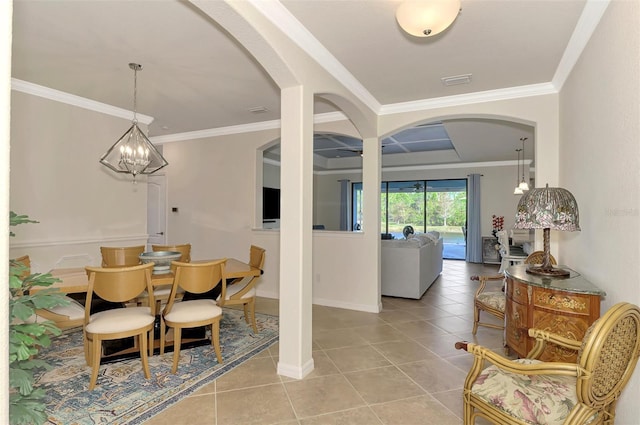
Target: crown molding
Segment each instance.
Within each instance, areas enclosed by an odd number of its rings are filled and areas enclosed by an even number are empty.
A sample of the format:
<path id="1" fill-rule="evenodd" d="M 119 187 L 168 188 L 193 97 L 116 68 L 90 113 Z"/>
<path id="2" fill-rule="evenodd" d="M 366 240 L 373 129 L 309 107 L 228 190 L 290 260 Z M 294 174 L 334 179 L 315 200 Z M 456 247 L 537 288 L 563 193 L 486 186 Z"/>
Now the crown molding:
<path id="1" fill-rule="evenodd" d="M 444 169 L 482 168 L 513 166 L 518 162 L 511 160 L 505 161 L 496 161 L 478 162 L 456 163 L 430 164 L 418 165 L 396 166 L 381 167 L 381 172 L 412 171 L 439 170 Z M 349 169 L 321 170 L 314 170 L 314 175 L 331 175 L 354 174 L 361 174 L 363 170 L 359 168 L 355 169 L 351 168 Z M 280 166 L 280 161 L 265 158 L 263 161 L 271 165 Z M 527 159 L 528 164 L 532 162 Z M 530 172 L 535 169 L 530 168 Z"/>
<path id="2" fill-rule="evenodd" d="M 183 141 L 229 135 L 245 133 L 276 129 L 280 129 L 280 120 L 270 120 L 272 121 L 267 121 L 223 127 L 173 134 L 161 136 L 156 136 L 148 138 L 155 144 Z"/>
<path id="3" fill-rule="evenodd" d="M 558 93 L 558 91 L 552 83 L 541 83 L 530 85 L 522 86 L 464 94 L 399 103 L 383 105 L 380 110 L 380 115 L 387 115 L 433 109 L 488 102 L 552 94 Z"/>
<path id="4" fill-rule="evenodd" d="M 611 0 L 587 0 L 586 4 L 569 41 L 552 80 L 552 84 L 560 91 L 587 44 L 594 32 Z"/>
<path id="5" fill-rule="evenodd" d="M 102 103 L 43 86 L 14 78 L 11 78 L 11 89 L 17 91 L 85 109 L 128 120 L 133 120 L 135 114 L 131 111 Z M 154 118 L 140 113 L 136 113 L 136 117 L 139 122 L 148 126 L 153 122 Z"/>
<path id="6" fill-rule="evenodd" d="M 248 0 L 256 9 L 270 21 L 279 28 L 287 30 L 282 32 L 304 51 L 332 76 L 342 84 L 361 101 L 373 111 L 377 114 L 380 109 L 381 105 L 373 95 L 321 44 L 311 33 L 307 28 L 303 26 L 287 8 L 283 4 L 278 1 Z"/>
<path id="7" fill-rule="evenodd" d="M 253 132 L 277 129 L 281 127 L 281 120 L 273 120 L 260 122 L 208 129 L 190 132 L 172 134 L 163 136 L 157 136 L 148 138 L 155 144 L 160 144 L 205 138 Z M 348 119 L 344 113 L 340 112 L 332 112 L 328 113 L 318 114 L 314 116 L 314 124 L 342 121 Z"/>

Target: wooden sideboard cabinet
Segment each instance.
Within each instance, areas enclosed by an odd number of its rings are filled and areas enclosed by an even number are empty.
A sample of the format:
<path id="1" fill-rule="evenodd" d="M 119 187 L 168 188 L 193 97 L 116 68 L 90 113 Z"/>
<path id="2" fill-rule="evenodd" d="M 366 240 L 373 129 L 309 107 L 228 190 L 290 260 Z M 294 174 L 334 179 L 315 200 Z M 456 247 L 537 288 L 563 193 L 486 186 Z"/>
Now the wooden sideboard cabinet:
<path id="1" fill-rule="evenodd" d="M 543 329 L 565 337 L 581 341 L 587 329 L 600 315 L 600 301 L 606 294 L 579 274 L 565 266 L 559 266 L 570 271 L 570 276 L 566 278 L 545 277 L 526 273 L 527 264 L 511 266 L 506 271 L 505 337 L 507 346 L 520 357 L 526 357 L 536 341 L 528 336 L 528 328 Z M 540 359 L 544 361 L 575 362 L 578 353 L 548 343 L 546 348 Z"/>

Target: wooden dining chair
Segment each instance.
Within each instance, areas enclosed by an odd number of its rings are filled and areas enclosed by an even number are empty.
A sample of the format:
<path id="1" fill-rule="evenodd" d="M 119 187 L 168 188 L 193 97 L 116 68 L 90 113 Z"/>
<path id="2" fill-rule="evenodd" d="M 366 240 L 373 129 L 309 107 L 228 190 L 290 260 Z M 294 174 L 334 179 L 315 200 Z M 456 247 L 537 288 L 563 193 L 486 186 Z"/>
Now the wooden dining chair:
<path id="1" fill-rule="evenodd" d="M 176 296 L 179 289 L 194 294 L 202 294 L 210 291 L 221 282 L 225 281 L 225 259 L 208 262 L 196 263 L 172 262 L 172 267 L 175 267 L 175 278 L 167 304 L 162 313 L 160 336 L 160 355 L 164 354 L 166 326 L 173 328 L 174 348 L 172 371 L 173 375 L 177 372 L 182 338 L 182 329 L 206 326 L 211 326 L 211 338 L 218 362 L 222 364 L 222 358 L 219 337 L 219 324 L 222 317 L 222 310 L 213 299 L 196 299 L 176 302 Z"/>
<path id="2" fill-rule="evenodd" d="M 246 324 L 251 324 L 255 333 L 259 333 L 255 318 L 256 285 L 260 275 L 243 278 L 239 278 L 229 282 L 223 281 L 222 291 L 218 299 L 218 303 L 222 306 L 237 305 L 243 305 Z M 265 249 L 251 244 L 250 250 L 249 265 L 259 269 L 261 274 L 264 266 L 265 258 Z"/>
<path id="3" fill-rule="evenodd" d="M 159 251 L 167 251 L 180 252 L 182 255 L 178 261 L 183 262 L 187 262 L 187 263 L 191 261 L 191 244 L 187 243 L 187 244 L 162 245 L 152 245 L 152 251 L 156 252 Z"/>
<path id="4" fill-rule="evenodd" d="M 188 244 L 164 245 L 151 245 L 153 252 L 165 251 L 180 252 L 182 255 L 178 261 L 188 263 L 191 261 L 191 244 L 187 243 Z M 156 304 L 156 311 L 161 311 L 161 308 L 168 300 L 171 289 L 171 285 L 154 286 L 154 293 Z M 183 292 L 180 292 L 177 294 L 180 299 Z M 145 303 L 144 297 L 139 300 Z"/>
<path id="5" fill-rule="evenodd" d="M 106 268 L 113 267 L 125 267 L 139 265 L 141 262 L 139 255 L 143 253 L 145 249 L 144 245 L 139 246 L 123 247 L 109 247 L 101 246 L 100 249 L 102 257 L 102 267 Z"/>
<path id="6" fill-rule="evenodd" d="M 54 322 L 59 329 L 67 329 L 82 326 L 84 321 L 84 305 L 66 295 L 64 297 L 68 304 L 49 308 L 41 308 L 36 310 L 34 320 L 37 321 L 48 320 Z M 25 280 L 31 273 L 31 261 L 29 255 L 25 255 L 11 260 L 14 264 L 21 264 L 24 268 L 20 277 Z"/>
<path id="7" fill-rule="evenodd" d="M 86 267 L 89 277 L 85 306 L 84 328 L 85 354 L 87 362 L 92 368 L 89 390 L 95 389 L 100 363 L 103 341 L 133 337 L 137 337 L 140 354 L 145 378 L 149 379 L 150 375 L 147 354 L 153 355 L 153 332 L 155 316 L 155 308 L 151 280 L 151 270 L 155 264 L 150 263 L 142 265 L 128 267 L 110 268 Z M 115 303 L 123 303 L 134 299 L 146 290 L 150 295 L 150 302 L 148 306 L 115 308 L 94 313 L 91 312 L 92 298 L 96 295 L 107 301 Z"/>

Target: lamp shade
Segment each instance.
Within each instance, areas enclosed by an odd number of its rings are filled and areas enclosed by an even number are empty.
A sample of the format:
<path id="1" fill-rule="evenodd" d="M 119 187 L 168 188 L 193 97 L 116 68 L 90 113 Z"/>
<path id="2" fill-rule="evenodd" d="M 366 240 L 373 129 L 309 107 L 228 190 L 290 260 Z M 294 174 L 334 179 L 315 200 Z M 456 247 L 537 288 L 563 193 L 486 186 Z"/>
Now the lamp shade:
<path id="1" fill-rule="evenodd" d="M 458 15 L 460 10 L 460 0 L 406 0 L 396 9 L 396 19 L 401 28 L 411 35 L 418 37 L 426 37 L 435 35 L 443 31 L 452 24 Z"/>
<path id="2" fill-rule="evenodd" d="M 526 193 L 520 200 L 518 204 L 515 224 L 514 228 L 519 229 L 525 229 L 548 228 L 553 230 L 568 231 L 579 231 L 579 212 L 577 203 L 574 197 L 568 190 L 561 188 L 551 188 L 547 186 L 544 188 L 535 188 Z"/>
<path id="3" fill-rule="evenodd" d="M 532 189 L 521 198 L 518 205 L 514 229 L 543 229 L 543 247 L 544 251 L 543 262 L 540 266 L 534 266 L 527 269 L 528 273 L 545 276 L 566 277 L 570 275 L 569 271 L 559 268 L 554 268 L 551 263 L 550 256 L 550 230 L 571 231 L 580 231 L 578 206 L 574 197 L 568 190 L 561 188 L 551 188 L 547 187 Z"/>

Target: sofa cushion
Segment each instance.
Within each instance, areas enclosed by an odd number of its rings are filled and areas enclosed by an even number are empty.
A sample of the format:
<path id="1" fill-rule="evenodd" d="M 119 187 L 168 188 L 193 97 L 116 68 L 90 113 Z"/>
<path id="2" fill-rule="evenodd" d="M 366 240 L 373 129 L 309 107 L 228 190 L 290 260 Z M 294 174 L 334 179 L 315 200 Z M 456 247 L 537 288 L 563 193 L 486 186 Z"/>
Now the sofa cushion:
<path id="1" fill-rule="evenodd" d="M 406 239 L 382 240 L 382 247 L 403 248 L 415 249 L 421 247 L 421 241 L 415 238 L 409 238 L 411 239 Z"/>
<path id="2" fill-rule="evenodd" d="M 426 233 L 427 237 L 428 237 L 435 242 L 437 242 L 440 238 L 440 233 L 436 231 L 430 231 Z"/>

